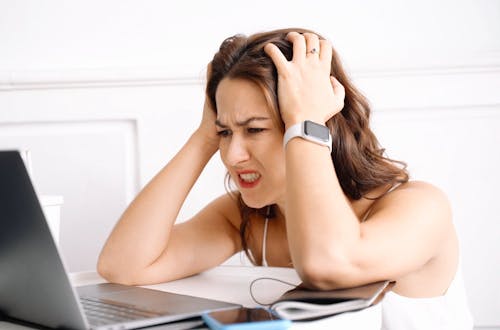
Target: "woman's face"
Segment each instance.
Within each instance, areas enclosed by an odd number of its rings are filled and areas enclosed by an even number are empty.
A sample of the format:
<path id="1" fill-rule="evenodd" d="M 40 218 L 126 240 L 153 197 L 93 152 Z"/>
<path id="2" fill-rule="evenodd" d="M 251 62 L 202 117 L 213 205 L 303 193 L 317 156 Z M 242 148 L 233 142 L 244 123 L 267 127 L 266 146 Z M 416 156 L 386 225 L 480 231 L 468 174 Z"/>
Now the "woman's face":
<path id="1" fill-rule="evenodd" d="M 283 202 L 286 188 L 285 175 L 285 157 L 282 143 L 283 135 L 272 115 L 272 111 L 267 103 L 263 92 L 256 84 L 248 80 L 225 78 L 220 83 L 216 92 L 217 116 L 216 124 L 220 139 L 220 155 L 232 179 L 236 184 L 246 205 L 255 208 L 260 208 L 270 204 Z"/>

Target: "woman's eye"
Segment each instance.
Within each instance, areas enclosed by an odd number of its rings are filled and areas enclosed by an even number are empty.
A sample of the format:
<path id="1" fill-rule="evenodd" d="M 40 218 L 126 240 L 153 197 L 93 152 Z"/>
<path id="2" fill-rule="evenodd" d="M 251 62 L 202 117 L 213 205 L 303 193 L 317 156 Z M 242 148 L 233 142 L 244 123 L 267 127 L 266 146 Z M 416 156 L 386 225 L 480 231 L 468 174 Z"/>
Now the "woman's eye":
<path id="1" fill-rule="evenodd" d="M 230 135 L 230 131 L 228 130 L 220 130 L 222 131 L 217 131 L 217 135 L 221 137 L 226 137 Z"/>
<path id="2" fill-rule="evenodd" d="M 248 133 L 258 133 L 263 131 L 266 129 L 260 128 L 248 128 Z"/>

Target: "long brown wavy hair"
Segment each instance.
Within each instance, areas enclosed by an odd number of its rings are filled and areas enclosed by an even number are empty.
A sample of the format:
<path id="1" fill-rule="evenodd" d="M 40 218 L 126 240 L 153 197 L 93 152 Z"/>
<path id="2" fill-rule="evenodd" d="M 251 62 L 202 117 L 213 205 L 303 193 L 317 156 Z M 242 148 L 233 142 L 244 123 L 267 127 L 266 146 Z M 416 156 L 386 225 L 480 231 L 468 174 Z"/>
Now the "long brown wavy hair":
<path id="1" fill-rule="evenodd" d="M 377 139 L 369 126 L 370 108 L 368 101 L 353 85 L 343 69 L 338 54 L 333 49 L 331 65 L 331 73 L 345 88 L 344 108 L 325 123 L 332 133 L 333 145 L 331 156 L 339 182 L 344 193 L 352 200 L 358 200 L 375 188 L 407 182 L 409 178 L 405 163 L 384 157 L 385 149 L 381 148 Z M 236 35 L 225 39 L 211 62 L 211 73 L 207 81 L 206 92 L 213 109 L 217 113 L 217 106 L 215 97 L 217 88 L 223 78 L 242 78 L 256 83 L 262 90 L 270 107 L 274 111 L 274 116 L 284 132 L 284 125 L 280 116 L 277 92 L 277 70 L 271 59 L 263 50 L 267 43 L 274 43 L 288 60 L 292 59 L 293 52 L 292 45 L 286 38 L 288 33 L 294 31 L 301 33 L 309 32 L 317 34 L 320 39 L 324 39 L 315 32 L 303 29 L 282 29 L 255 34 L 250 36 Z M 251 219 L 257 216 L 272 218 L 276 216 L 276 205 L 257 209 L 248 207 L 243 201 L 240 194 L 230 190 L 230 176 L 226 175 L 226 186 L 229 193 L 236 197 L 239 206 L 242 219 L 240 234 L 243 249 L 251 261 L 257 265 L 255 258 L 249 253 L 248 242 L 248 229 Z"/>

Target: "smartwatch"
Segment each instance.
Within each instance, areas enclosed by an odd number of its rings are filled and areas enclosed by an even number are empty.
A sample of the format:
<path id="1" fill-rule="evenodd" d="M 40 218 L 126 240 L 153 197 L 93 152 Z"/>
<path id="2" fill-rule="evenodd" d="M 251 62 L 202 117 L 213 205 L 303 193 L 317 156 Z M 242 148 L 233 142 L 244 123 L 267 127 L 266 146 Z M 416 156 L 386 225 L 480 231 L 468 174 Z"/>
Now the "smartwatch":
<path id="1" fill-rule="evenodd" d="M 285 149 L 288 141 L 295 137 L 300 137 L 306 140 L 325 146 L 329 148 L 330 154 L 332 151 L 332 139 L 329 128 L 323 125 L 318 124 L 308 120 L 296 124 L 292 126 L 287 129 L 284 135 L 284 140 L 283 145 Z"/>

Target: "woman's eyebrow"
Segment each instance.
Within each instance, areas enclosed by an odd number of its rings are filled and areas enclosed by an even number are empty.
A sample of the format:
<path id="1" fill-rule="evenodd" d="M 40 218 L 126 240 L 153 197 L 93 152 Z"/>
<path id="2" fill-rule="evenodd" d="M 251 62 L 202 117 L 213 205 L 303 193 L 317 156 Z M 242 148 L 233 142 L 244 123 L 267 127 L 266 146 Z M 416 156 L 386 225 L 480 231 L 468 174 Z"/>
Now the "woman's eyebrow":
<path id="1" fill-rule="evenodd" d="M 237 121 L 236 124 L 238 126 L 245 126 L 249 124 L 250 122 L 255 121 L 261 121 L 270 120 L 270 118 L 268 117 L 251 117 L 242 121 Z M 218 119 L 216 119 L 215 124 L 220 127 L 224 128 L 228 127 L 228 126 L 224 124 Z"/>

